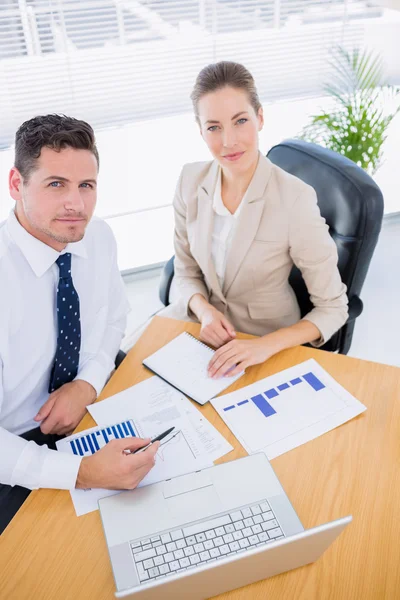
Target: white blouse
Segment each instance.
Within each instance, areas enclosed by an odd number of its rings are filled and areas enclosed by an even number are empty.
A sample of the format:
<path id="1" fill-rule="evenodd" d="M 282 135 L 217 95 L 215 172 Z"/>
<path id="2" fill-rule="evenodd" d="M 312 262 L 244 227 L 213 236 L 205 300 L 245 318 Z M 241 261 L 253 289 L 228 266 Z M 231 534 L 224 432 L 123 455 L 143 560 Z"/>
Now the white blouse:
<path id="1" fill-rule="evenodd" d="M 213 199 L 214 221 L 212 239 L 211 253 L 217 276 L 221 289 L 223 288 L 226 266 L 226 260 L 238 222 L 238 218 L 246 200 L 247 192 L 245 194 L 234 214 L 231 214 L 224 204 L 222 199 L 221 186 L 221 168 L 219 168 L 218 177 Z"/>

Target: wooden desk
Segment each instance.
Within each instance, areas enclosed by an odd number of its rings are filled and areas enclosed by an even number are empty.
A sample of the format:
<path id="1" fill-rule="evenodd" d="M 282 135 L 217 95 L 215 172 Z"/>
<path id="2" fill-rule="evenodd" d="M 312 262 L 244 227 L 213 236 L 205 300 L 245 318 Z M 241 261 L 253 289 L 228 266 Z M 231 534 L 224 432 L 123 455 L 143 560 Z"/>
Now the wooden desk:
<path id="1" fill-rule="evenodd" d="M 369 408 L 366 412 L 343 426 L 274 460 L 273 467 L 306 528 L 350 514 L 354 516 L 354 521 L 319 561 L 314 564 L 220 596 L 220 600 L 263 600 L 267 598 L 285 600 L 351 600 L 395 600 L 400 594 L 400 369 L 300 347 L 279 354 L 263 365 L 250 368 L 245 376 L 231 387 L 230 391 L 313 357 L 340 383 Z M 113 598 L 115 587 L 98 511 L 79 518 L 75 516 L 69 494 L 65 491 L 41 490 L 32 493 L 0 539 L 0 598 L 10 600 L 47 600 L 84 599 L 109 600 Z M 158 318 L 154 320 L 104 389 L 101 400 L 151 376 L 141 364 L 142 359 L 184 330 L 198 335 L 199 325 Z M 236 449 L 224 458 L 228 461 L 246 454 L 210 404 L 200 409 Z M 78 427 L 78 431 L 95 425 L 88 414 Z"/>

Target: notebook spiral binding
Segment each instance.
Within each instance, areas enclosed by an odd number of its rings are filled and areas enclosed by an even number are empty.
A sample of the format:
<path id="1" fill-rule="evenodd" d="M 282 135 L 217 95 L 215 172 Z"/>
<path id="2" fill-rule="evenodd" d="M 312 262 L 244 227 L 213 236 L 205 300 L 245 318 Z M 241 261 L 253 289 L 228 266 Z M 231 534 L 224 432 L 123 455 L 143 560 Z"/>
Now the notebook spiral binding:
<path id="1" fill-rule="evenodd" d="M 185 335 L 189 337 L 208 350 L 208 351 L 213 352 L 215 352 L 209 346 L 195 337 L 191 334 L 187 332 L 185 332 Z"/>

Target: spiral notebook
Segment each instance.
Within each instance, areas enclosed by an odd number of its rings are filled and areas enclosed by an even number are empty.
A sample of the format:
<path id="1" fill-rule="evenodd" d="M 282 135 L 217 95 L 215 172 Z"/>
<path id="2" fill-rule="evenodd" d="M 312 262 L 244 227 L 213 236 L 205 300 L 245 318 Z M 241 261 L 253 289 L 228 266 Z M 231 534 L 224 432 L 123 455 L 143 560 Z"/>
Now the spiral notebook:
<path id="1" fill-rule="evenodd" d="M 226 376 L 219 379 L 213 379 L 208 376 L 207 367 L 214 353 L 212 349 L 185 331 L 152 355 L 143 360 L 143 364 L 157 375 L 182 392 L 200 404 L 203 405 L 228 387 L 245 373 L 243 372 L 233 376 Z"/>

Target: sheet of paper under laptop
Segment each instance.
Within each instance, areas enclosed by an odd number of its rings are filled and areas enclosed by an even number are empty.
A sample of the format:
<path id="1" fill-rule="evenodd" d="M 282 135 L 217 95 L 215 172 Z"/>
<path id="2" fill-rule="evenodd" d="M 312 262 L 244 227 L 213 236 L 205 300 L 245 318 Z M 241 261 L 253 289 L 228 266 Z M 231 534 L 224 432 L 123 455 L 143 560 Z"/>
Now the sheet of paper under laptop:
<path id="1" fill-rule="evenodd" d="M 183 431 L 177 430 L 177 434 L 173 433 L 165 443 L 161 443 L 160 448 L 156 456 L 156 464 L 140 483 L 138 487 L 144 486 L 198 470 L 212 465 L 212 461 L 205 455 L 196 458 Z M 95 427 L 65 438 L 56 443 L 58 451 L 67 452 L 84 457 L 90 456 L 99 450 L 111 440 L 145 436 L 133 419 L 130 419 L 104 427 Z M 70 491 L 71 496 L 77 516 L 80 516 L 98 509 L 98 500 L 120 492 L 120 490 L 94 489 L 75 489 Z"/>

